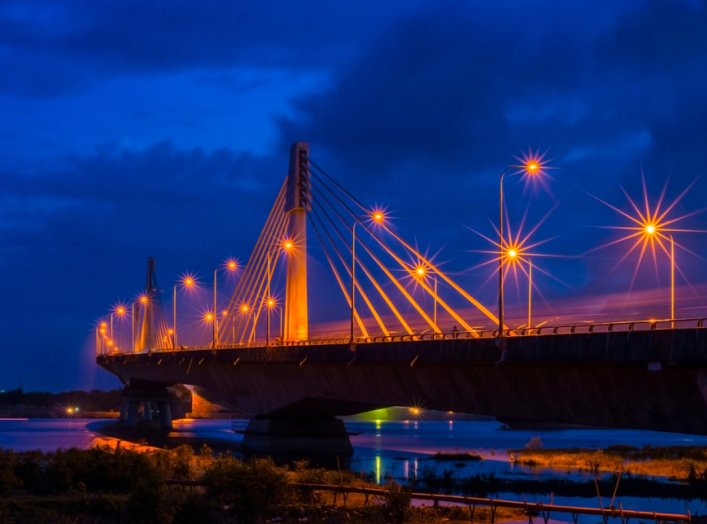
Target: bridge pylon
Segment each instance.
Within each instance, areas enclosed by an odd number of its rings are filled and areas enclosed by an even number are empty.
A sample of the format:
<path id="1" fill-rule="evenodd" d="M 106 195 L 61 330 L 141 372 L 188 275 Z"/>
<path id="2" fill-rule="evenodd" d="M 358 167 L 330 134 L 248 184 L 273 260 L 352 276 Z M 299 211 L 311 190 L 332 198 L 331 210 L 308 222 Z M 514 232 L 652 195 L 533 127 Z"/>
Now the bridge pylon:
<path id="1" fill-rule="evenodd" d="M 287 272 L 283 335 L 285 341 L 308 340 L 308 303 L 307 280 L 307 248 L 306 217 L 311 208 L 309 162 L 309 144 L 302 142 L 297 142 L 291 146 L 285 206 L 285 211 L 288 216 L 288 242 L 292 242 L 287 250 Z"/>
<path id="2" fill-rule="evenodd" d="M 160 297 L 156 277 L 155 260 L 152 256 L 148 258 L 146 285 L 145 290 L 138 303 L 139 332 L 135 344 L 134 352 L 140 352 L 146 351 L 160 347 L 160 323 L 162 315 Z"/>

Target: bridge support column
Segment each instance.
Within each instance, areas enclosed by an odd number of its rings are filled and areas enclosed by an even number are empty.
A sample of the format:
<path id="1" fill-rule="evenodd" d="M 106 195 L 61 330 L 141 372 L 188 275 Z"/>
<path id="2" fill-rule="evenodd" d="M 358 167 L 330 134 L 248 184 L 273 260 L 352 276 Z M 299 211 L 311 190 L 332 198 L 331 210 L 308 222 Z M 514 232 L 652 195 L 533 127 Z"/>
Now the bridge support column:
<path id="1" fill-rule="evenodd" d="M 302 418 L 259 418 L 250 419 L 247 429 L 244 433 L 242 448 L 244 452 L 258 455 L 262 454 L 284 459 L 305 458 L 315 460 L 324 460 L 339 457 L 347 459 L 354 453 L 350 442 L 348 433 L 342 421 L 335 418 L 316 419 Z"/>
<path id="2" fill-rule="evenodd" d="M 172 429 L 172 422 L 170 402 L 168 401 L 160 401 L 159 404 L 160 427 L 164 429 Z"/>
<path id="3" fill-rule="evenodd" d="M 142 387 L 126 387 L 123 392 L 124 397 L 121 406 L 120 421 L 126 427 L 135 428 L 139 425 L 156 426 L 167 430 L 172 429 L 172 420 L 175 415 L 179 418 L 185 417 L 187 412 L 191 411 L 191 396 L 186 388 L 182 386 L 167 387 L 163 386 L 144 386 Z"/>
<path id="4" fill-rule="evenodd" d="M 139 400 L 124 397 L 122 403 L 120 419 L 124 426 L 131 428 L 136 428 L 139 416 Z"/>

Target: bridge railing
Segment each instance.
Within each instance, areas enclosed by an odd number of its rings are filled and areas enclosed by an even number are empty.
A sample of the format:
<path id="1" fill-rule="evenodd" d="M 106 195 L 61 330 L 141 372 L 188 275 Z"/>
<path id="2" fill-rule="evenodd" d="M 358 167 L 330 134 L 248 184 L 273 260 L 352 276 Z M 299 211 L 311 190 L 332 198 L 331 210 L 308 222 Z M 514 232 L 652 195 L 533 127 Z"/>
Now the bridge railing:
<path id="1" fill-rule="evenodd" d="M 688 318 L 686 319 L 658 319 L 596 323 L 587 322 L 578 324 L 546 325 L 529 328 L 508 329 L 503 331 L 503 336 L 509 338 L 562 335 L 664 330 L 675 329 L 701 329 L 705 327 L 706 318 Z M 229 349 L 275 347 L 286 347 L 328 345 L 386 343 L 465 339 L 493 339 L 499 337 L 499 331 L 497 330 L 457 331 L 438 333 L 428 333 L 365 337 L 355 337 L 353 341 L 348 337 L 332 337 L 316 338 L 300 341 L 284 341 L 276 339 L 268 344 L 264 341 L 229 344 L 219 344 L 215 350 Z M 174 352 L 200 350 L 214 350 L 212 344 L 202 346 L 182 346 L 176 350 L 170 347 L 152 349 L 151 352 Z M 102 350 L 98 354 L 120 354 L 133 353 L 130 351 L 114 351 Z"/>

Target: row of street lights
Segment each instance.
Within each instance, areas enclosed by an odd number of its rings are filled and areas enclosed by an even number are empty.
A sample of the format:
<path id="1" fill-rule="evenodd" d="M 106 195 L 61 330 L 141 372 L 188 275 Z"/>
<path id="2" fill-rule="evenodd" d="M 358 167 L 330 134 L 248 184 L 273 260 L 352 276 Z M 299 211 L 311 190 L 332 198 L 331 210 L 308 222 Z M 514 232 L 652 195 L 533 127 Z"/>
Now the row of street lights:
<path id="1" fill-rule="evenodd" d="M 505 239 L 504 220 L 504 180 L 506 176 L 520 175 L 532 179 L 543 176 L 547 169 L 543 155 L 531 154 L 524 157 L 521 165 L 508 167 L 499 175 L 499 207 L 498 324 L 498 337 L 505 337 L 505 294 L 504 285 L 506 264 L 527 261 L 528 295 L 527 327 L 532 328 L 533 263 L 529 255 L 520 244 L 516 245 L 509 239 Z M 637 237 L 644 245 L 650 244 L 654 250 L 657 243 L 669 255 L 670 263 L 670 319 L 675 320 L 675 243 L 671 232 L 676 230 L 665 227 L 674 221 L 664 221 L 665 213 L 659 214 L 657 209 L 652 212 L 647 209 L 645 214 L 638 213 L 638 219 L 620 211 L 637 225 L 627 228 L 635 232 L 624 239 Z M 218 300 L 218 276 L 220 269 L 233 273 L 240 267 L 236 260 L 230 259 L 213 270 L 213 310 L 205 313 L 203 320 L 212 326 L 212 347 L 216 347 L 219 334 L 219 324 L 217 312 Z M 356 256 L 357 226 L 363 222 L 355 217 L 351 230 L 350 341 L 354 341 L 355 308 L 356 300 Z M 173 349 L 178 348 L 177 310 L 178 286 L 188 290 L 198 286 L 195 277 L 187 273 L 173 285 L 173 324 L 170 331 Z M 125 304 L 116 305 L 110 315 L 110 332 L 104 321 L 97 329 L 97 345 L 100 338 L 109 348 L 115 345 L 113 329 L 114 317 L 123 318 L 128 314 Z M 271 293 L 271 252 L 267 256 L 267 286 L 265 302 L 267 313 L 266 344 L 270 345 L 271 321 L 271 312 L 276 306 L 276 301 Z M 131 306 L 132 328 L 132 347 L 135 348 L 135 305 L 148 305 L 149 299 L 148 295 L 142 295 Z M 386 218 L 382 210 L 373 210 L 367 219 L 374 223 L 382 224 Z M 437 275 L 432 275 L 434 279 L 434 299 L 433 322 L 437 326 Z M 421 264 L 413 270 L 415 278 L 427 279 L 428 269 Z M 295 248 L 293 240 L 284 239 L 279 247 L 286 253 Z M 242 314 L 247 315 L 252 310 L 248 304 L 242 303 L 239 308 Z M 669 242 L 669 252 L 663 244 L 663 240 Z"/>

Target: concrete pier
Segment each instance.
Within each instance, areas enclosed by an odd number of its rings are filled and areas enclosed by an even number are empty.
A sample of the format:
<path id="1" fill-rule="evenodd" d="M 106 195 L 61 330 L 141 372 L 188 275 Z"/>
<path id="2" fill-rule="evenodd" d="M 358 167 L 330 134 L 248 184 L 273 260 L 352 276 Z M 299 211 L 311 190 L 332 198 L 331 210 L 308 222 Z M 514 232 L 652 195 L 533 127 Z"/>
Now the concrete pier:
<path id="1" fill-rule="evenodd" d="M 160 428 L 167 430 L 172 429 L 173 412 L 177 414 L 177 418 L 182 418 L 191 408 L 191 399 L 187 389 L 183 387 L 148 386 L 143 384 L 142 386 L 131 386 L 124 388 L 120 416 L 121 423 L 127 428 L 135 428 L 142 423 L 150 424 L 158 423 Z"/>
<path id="2" fill-rule="evenodd" d="M 247 453 L 294 459 L 300 458 L 329 459 L 336 457 L 349 458 L 353 453 L 348 433 L 342 421 L 335 418 L 322 418 L 294 417 L 278 418 L 258 417 L 250 420 L 244 435 L 242 450 Z"/>

